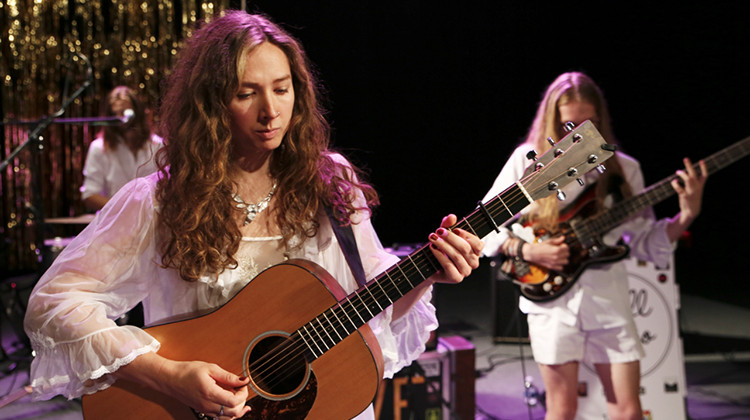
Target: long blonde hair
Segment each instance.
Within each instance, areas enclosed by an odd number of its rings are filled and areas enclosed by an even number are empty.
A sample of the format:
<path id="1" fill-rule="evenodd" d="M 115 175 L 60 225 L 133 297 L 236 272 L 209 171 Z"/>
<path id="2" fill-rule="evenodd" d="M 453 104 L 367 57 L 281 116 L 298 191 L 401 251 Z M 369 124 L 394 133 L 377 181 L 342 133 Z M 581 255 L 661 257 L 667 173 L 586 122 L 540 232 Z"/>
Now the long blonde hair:
<path id="1" fill-rule="evenodd" d="M 535 117 L 524 142 L 531 144 L 540 155 L 552 147 L 547 141 L 548 136 L 559 141 L 565 134 L 560 114 L 559 107 L 568 103 L 578 101 L 586 102 L 594 106 L 597 118 L 594 122 L 605 140 L 611 144 L 617 144 L 613 131 L 608 105 L 600 88 L 590 77 L 580 72 L 568 72 L 560 75 L 548 86 L 540 103 Z M 623 176 L 621 166 L 615 157 L 607 161 L 607 170 L 597 181 L 595 197 L 600 204 L 611 189 L 614 182 L 622 195 L 626 197 L 631 195 L 630 189 Z M 559 208 L 556 196 L 551 196 L 537 201 L 535 208 L 531 211 L 529 216 L 534 222 L 536 227 L 552 231 L 556 230 L 559 220 Z"/>
<path id="2" fill-rule="evenodd" d="M 233 256 L 239 247 L 241 235 L 237 221 L 238 210 L 232 200 L 233 182 L 229 175 L 235 164 L 231 159 L 232 137 L 228 104 L 238 90 L 240 65 L 245 54 L 265 41 L 279 47 L 289 60 L 295 97 L 295 102 L 289 128 L 281 144 L 271 155 L 270 173 L 278 181 L 273 214 L 287 245 L 293 237 L 313 237 L 318 229 L 317 215 L 322 206 L 330 206 L 340 223 L 347 223 L 354 211 L 370 209 L 354 207 L 353 201 L 355 188 L 364 192 L 368 207 L 376 206 L 378 199 L 373 188 L 355 177 L 362 174 L 355 167 L 353 172 L 331 157 L 329 150 L 329 127 L 318 99 L 319 87 L 304 51 L 298 41 L 264 16 L 247 14 L 243 11 L 227 11 L 224 16 L 210 22 L 195 32 L 185 45 L 169 78 L 161 110 L 162 128 L 165 144 L 159 160 L 162 175 L 157 185 L 157 197 L 160 203 L 159 223 L 165 238 L 162 265 L 178 269 L 183 280 L 194 281 L 203 275 L 218 273 L 237 264 Z"/>

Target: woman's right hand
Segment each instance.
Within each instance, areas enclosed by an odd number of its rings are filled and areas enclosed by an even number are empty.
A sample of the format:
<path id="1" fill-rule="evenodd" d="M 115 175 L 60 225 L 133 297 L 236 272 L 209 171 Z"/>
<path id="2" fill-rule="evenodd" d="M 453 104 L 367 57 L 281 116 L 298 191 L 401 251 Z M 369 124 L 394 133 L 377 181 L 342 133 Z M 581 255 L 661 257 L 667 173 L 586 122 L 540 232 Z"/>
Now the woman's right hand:
<path id="1" fill-rule="evenodd" d="M 249 396 L 248 384 L 250 379 L 238 376 L 223 369 L 216 364 L 199 361 L 176 361 L 167 359 L 155 353 L 148 353 L 136 358 L 133 362 L 120 368 L 114 375 L 119 379 L 124 379 L 144 384 L 176 399 L 199 412 L 215 417 L 224 418 L 240 418 L 251 410 L 245 404 Z"/>
<path id="2" fill-rule="evenodd" d="M 537 243 L 527 243 L 523 245 L 523 258 L 527 261 L 546 268 L 552 270 L 558 271 L 562 270 L 569 260 L 570 252 L 569 246 L 565 242 L 565 236 L 556 236 Z"/>
<path id="3" fill-rule="evenodd" d="M 240 377 L 225 370 L 215 364 L 197 361 L 181 362 L 172 361 L 165 370 L 173 372 L 167 375 L 170 380 L 164 382 L 164 392 L 200 412 L 216 417 L 240 418 L 250 411 L 250 407 L 245 405 L 249 394 L 248 387 L 249 379 Z"/>

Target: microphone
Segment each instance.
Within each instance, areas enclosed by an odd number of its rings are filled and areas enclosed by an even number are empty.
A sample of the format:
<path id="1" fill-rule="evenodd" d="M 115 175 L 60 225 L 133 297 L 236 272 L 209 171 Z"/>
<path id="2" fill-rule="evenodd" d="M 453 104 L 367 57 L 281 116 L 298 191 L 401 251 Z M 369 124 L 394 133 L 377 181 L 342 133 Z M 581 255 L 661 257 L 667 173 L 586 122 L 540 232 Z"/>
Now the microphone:
<path id="1" fill-rule="evenodd" d="M 120 117 L 120 121 L 124 124 L 128 123 L 131 119 L 133 119 L 135 115 L 134 110 L 130 109 L 126 109 L 123 111 L 123 115 L 124 116 Z"/>

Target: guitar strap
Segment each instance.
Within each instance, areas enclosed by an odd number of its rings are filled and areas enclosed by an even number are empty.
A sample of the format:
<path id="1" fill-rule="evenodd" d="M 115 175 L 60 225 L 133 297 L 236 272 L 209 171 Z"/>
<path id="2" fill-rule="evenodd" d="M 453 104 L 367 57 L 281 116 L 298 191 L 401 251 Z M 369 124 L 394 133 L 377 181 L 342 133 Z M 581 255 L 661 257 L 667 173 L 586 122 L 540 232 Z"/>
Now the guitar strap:
<path id="1" fill-rule="evenodd" d="M 325 206 L 326 213 L 328 216 L 330 223 L 354 276 L 357 282 L 360 286 L 364 286 L 366 282 L 365 274 L 351 225 L 341 226 L 338 220 L 334 217 L 332 209 L 328 206 Z"/>

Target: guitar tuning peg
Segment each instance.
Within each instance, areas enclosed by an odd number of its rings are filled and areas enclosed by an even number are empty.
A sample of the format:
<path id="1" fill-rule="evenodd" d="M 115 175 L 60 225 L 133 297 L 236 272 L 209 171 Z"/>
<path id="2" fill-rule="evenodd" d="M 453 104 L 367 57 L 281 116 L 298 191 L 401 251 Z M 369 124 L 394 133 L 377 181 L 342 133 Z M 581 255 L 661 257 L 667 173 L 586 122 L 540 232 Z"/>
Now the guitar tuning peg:
<path id="1" fill-rule="evenodd" d="M 556 194 L 557 198 L 561 201 L 565 200 L 566 196 L 564 192 L 559 188 L 559 184 L 557 182 L 553 181 L 549 183 L 547 188 L 551 191 L 552 191 L 556 190 Z"/>
<path id="2" fill-rule="evenodd" d="M 570 132 L 575 128 L 575 123 L 571 121 L 569 121 L 565 123 L 563 127 L 564 131 L 569 133 Z"/>
<path id="3" fill-rule="evenodd" d="M 530 160 L 536 161 L 537 159 L 537 155 L 536 151 L 532 150 L 526 154 L 526 158 Z"/>
<path id="4" fill-rule="evenodd" d="M 606 170 L 606 168 L 603 164 L 599 164 L 596 168 L 596 170 L 599 174 L 603 174 Z"/>
<path id="5" fill-rule="evenodd" d="M 555 150 L 554 155 L 556 157 L 558 157 L 564 153 L 563 150 L 558 148 L 558 149 Z"/>
<path id="6" fill-rule="evenodd" d="M 584 186 L 584 181 L 580 178 L 576 178 L 576 180 L 580 186 Z"/>
<path id="7" fill-rule="evenodd" d="M 548 137 L 547 140 L 547 141 L 551 146 L 555 146 L 556 143 L 555 142 L 552 137 Z"/>
<path id="8" fill-rule="evenodd" d="M 567 175 L 570 177 L 576 176 L 578 174 L 578 170 L 574 167 L 570 167 L 568 170 Z"/>

